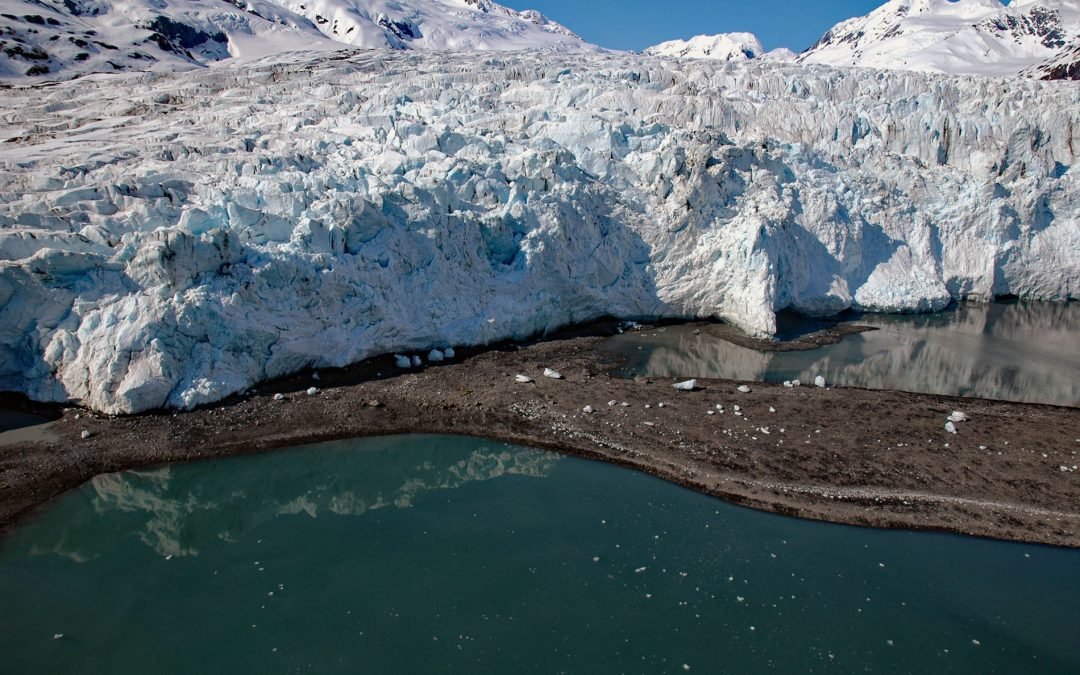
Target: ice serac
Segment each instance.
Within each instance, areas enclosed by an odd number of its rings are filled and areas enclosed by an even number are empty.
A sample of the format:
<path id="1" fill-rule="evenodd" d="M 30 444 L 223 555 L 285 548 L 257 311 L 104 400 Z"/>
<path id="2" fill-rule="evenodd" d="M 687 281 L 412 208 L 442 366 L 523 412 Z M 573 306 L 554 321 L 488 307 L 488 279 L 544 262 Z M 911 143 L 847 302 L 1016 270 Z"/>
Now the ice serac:
<path id="1" fill-rule="evenodd" d="M 661 43 L 643 50 L 646 55 L 684 58 L 707 59 L 726 61 L 744 61 L 759 57 L 766 52 L 755 34 L 744 32 L 700 35 L 687 40 L 674 40 Z"/>
<path id="2" fill-rule="evenodd" d="M 1080 93 L 1075 86 L 749 62 L 738 64 L 605 55 L 423 53 L 384 50 L 332 55 L 307 54 L 183 73 L 122 75 L 6 91 L 0 105 L 0 387 L 48 400 L 78 399 L 101 411 L 123 412 L 206 403 L 300 368 L 341 366 L 377 354 L 428 354 L 432 349 L 521 337 L 603 315 L 723 318 L 758 336 L 773 333 L 778 309 L 826 315 L 851 307 L 885 311 L 939 310 L 953 298 L 1009 294 L 1044 300 L 1076 299 L 1080 285 L 1080 192 L 1074 167 L 1080 142 Z"/>
<path id="3" fill-rule="evenodd" d="M 1080 47 L 1080 0 L 1014 0 L 1006 6 L 998 0 L 890 0 L 865 17 L 857 17 L 837 24 L 798 59 L 805 63 L 896 69 L 997 77 L 1023 75 L 1044 77 L 1034 69 L 1064 58 L 1066 53 Z"/>

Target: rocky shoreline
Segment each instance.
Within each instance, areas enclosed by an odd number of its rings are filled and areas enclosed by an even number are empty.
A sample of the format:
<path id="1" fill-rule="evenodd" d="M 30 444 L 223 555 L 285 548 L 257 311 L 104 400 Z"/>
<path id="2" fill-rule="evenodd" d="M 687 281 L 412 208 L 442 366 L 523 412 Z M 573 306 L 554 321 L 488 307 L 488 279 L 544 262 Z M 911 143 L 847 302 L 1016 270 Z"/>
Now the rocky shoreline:
<path id="1" fill-rule="evenodd" d="M 454 362 L 399 374 L 388 357 L 340 371 L 303 375 L 263 386 L 248 396 L 187 413 L 165 412 L 114 418 L 70 407 L 49 424 L 0 434 L 0 528 L 11 528 L 52 499 L 97 474 L 173 462 L 243 454 L 339 438 L 416 433 L 481 436 L 614 463 L 645 472 L 737 504 L 798 517 L 865 526 L 939 531 L 1080 548 L 1080 453 L 1080 409 L 884 391 L 748 383 L 750 392 L 739 392 L 739 382 L 699 379 L 696 392 L 675 391 L 670 379 L 628 380 L 611 376 L 618 357 L 597 348 L 601 337 L 579 335 L 527 345 L 506 345 L 461 356 Z M 956 435 L 945 430 L 946 418 L 956 409 L 971 419 L 956 424 Z M 544 368 L 558 369 L 564 379 L 544 378 Z"/>

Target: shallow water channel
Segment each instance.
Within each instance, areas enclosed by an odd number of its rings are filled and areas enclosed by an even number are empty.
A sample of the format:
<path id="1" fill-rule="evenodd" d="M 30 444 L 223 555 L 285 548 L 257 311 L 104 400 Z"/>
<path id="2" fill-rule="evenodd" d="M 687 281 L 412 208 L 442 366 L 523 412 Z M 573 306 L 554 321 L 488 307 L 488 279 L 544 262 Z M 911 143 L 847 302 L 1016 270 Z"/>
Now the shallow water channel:
<path id="1" fill-rule="evenodd" d="M 925 533 L 872 530 L 797 520 L 739 508 L 627 469 L 466 437 L 411 436 L 337 442 L 261 455 L 99 476 L 0 541 L 0 670 L 6 673 L 83 673 L 682 672 L 1073 673 L 1080 672 L 1075 630 L 1080 624 L 1080 552 Z"/>
<path id="2" fill-rule="evenodd" d="M 760 351 L 730 343 L 699 325 L 681 325 L 627 332 L 609 339 L 603 347 L 628 355 L 630 361 L 625 374 L 655 377 L 708 377 L 773 382 L 798 379 L 809 384 L 819 374 L 835 385 L 1076 406 L 1080 406 L 1080 302 L 1063 303 L 963 303 L 949 311 L 928 315 L 860 315 L 846 318 L 839 323 L 871 326 L 877 330 L 844 337 L 839 343 L 805 351 Z M 788 318 L 780 337 L 788 339 L 829 325 L 821 321 Z"/>

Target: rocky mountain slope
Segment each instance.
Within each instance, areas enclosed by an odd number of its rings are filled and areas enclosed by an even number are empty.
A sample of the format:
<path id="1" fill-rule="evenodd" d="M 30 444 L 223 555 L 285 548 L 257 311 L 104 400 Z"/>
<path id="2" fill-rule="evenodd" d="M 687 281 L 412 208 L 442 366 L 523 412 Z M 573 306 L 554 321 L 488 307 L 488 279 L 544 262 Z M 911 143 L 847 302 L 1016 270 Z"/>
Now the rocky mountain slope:
<path id="1" fill-rule="evenodd" d="M 595 49 L 564 27 L 533 11 L 519 12 L 485 0 L 168 0 L 0 0 L 0 81 L 20 83 L 69 78 L 88 73 L 140 70 L 164 72 L 192 68 L 235 57 L 251 58 L 295 50 L 324 51 L 346 48 L 513 50 L 527 48 L 570 50 Z"/>
<path id="2" fill-rule="evenodd" d="M 687 40 L 672 40 L 647 48 L 644 53 L 650 55 L 686 58 L 709 59 L 727 61 L 752 59 L 762 55 L 765 51 L 759 39 L 752 33 L 740 32 L 738 33 L 725 33 L 714 35 L 700 35 Z"/>
<path id="3" fill-rule="evenodd" d="M 1028 72 L 1037 76 L 1075 78 L 1075 69 L 1055 69 L 1054 64 L 1068 52 L 1074 54 L 1071 63 L 1075 64 L 1076 49 L 1080 47 L 1080 0 L 1014 0 L 1007 6 L 998 0 L 890 0 L 868 15 L 844 21 L 832 28 L 812 47 L 798 58 L 803 63 L 895 69 L 968 75 L 1013 76 Z"/>
<path id="4" fill-rule="evenodd" d="M 478 57 L 466 52 L 383 52 L 306 53 L 179 73 L 137 73 L 6 91 L 0 105 L 0 387 L 47 400 L 78 399 L 100 411 L 123 412 L 206 403 L 302 368 L 344 365 L 382 352 L 427 355 L 434 348 L 520 337 L 602 315 L 723 318 L 758 336 L 773 333 L 778 309 L 826 315 L 851 307 L 885 311 L 936 311 L 955 298 L 1011 295 L 1057 301 L 1080 296 L 1080 194 L 1075 167 L 1080 141 L 1080 90 L 1053 84 L 752 62 L 724 63 L 614 55 L 523 53 Z"/>

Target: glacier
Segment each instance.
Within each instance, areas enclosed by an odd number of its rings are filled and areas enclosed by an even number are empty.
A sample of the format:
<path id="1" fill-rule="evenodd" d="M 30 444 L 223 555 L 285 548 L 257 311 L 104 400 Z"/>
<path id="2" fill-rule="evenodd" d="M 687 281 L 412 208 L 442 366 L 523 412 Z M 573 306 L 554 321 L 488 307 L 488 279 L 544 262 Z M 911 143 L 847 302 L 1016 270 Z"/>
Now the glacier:
<path id="1" fill-rule="evenodd" d="M 1080 192 L 1073 167 L 1080 144 L 1080 90 L 1067 84 L 848 69 L 763 62 L 721 63 L 608 54 L 345 51 L 274 57 L 186 72 L 95 75 L 46 87 L 9 87 L 0 107 L 0 386 L 44 401 L 76 401 L 108 414 L 198 406 L 301 369 L 343 366 L 375 355 L 417 353 L 528 336 L 597 317 L 716 317 L 761 337 L 774 333 L 779 309 L 824 316 L 850 308 L 904 313 L 942 309 L 954 298 L 1006 295 L 1057 301 L 1076 299 L 1080 285 Z"/>

